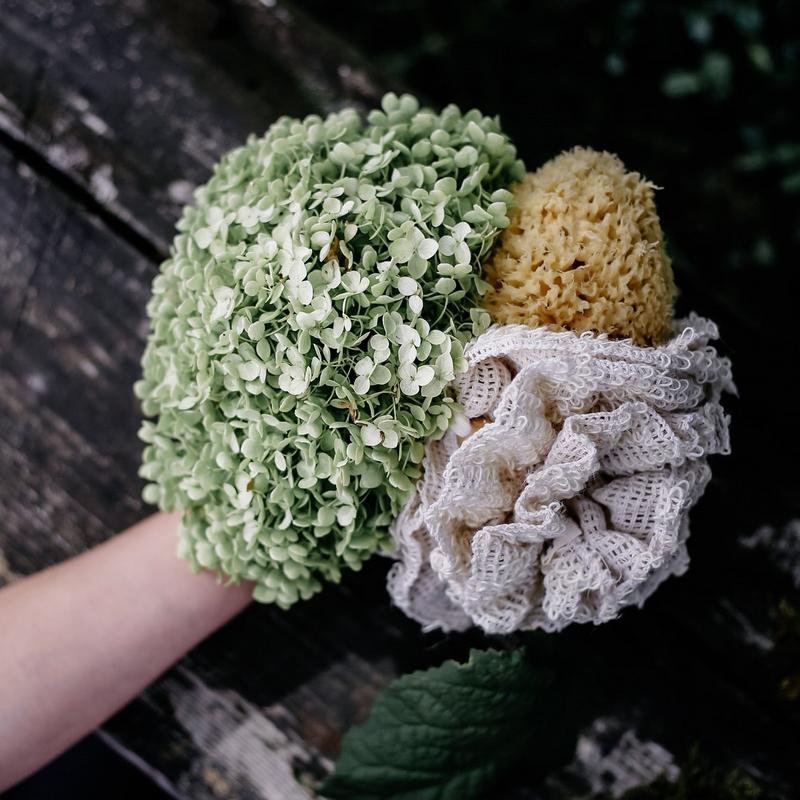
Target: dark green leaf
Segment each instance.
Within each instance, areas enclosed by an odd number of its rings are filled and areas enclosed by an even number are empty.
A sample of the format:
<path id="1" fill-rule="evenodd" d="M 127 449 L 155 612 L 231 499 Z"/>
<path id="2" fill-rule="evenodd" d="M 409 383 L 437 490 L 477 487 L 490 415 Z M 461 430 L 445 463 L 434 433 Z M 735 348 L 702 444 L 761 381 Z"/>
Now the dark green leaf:
<path id="1" fill-rule="evenodd" d="M 343 800 L 375 800 L 386 797 L 395 800 L 466 800 L 487 797 L 486 790 L 511 774 L 524 757 L 526 778 L 544 774 L 568 760 L 574 751 L 576 731 L 562 712 L 563 697 L 554 690 L 554 672 L 534 666 L 521 651 L 507 652 L 473 651 L 466 665 L 449 661 L 439 667 L 402 676 L 379 694 L 367 720 L 347 733 L 334 773 L 318 791 L 326 797 Z"/>

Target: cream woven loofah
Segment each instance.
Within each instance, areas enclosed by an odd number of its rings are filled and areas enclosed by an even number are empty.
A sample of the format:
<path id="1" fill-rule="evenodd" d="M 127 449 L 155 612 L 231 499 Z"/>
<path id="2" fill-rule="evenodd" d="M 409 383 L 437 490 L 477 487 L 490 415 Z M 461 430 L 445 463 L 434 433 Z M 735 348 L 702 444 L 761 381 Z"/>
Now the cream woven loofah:
<path id="1" fill-rule="evenodd" d="M 644 347 L 599 336 L 512 325 L 492 327 L 466 347 L 469 371 L 457 381 L 460 398 L 474 433 L 452 427 L 441 440 L 427 443 L 423 478 L 392 528 L 398 562 L 391 570 L 387 586 L 394 601 L 404 612 L 428 628 L 463 629 L 473 624 L 494 633 L 536 628 L 555 631 L 572 622 L 605 622 L 627 605 L 642 603 L 665 578 L 687 568 L 688 511 L 700 496 L 711 474 L 705 456 L 729 451 L 728 420 L 719 402 L 722 391 L 735 391 L 728 359 L 719 357 L 709 342 L 718 336 L 715 324 L 694 316 L 675 325 L 673 338 L 661 347 Z"/>

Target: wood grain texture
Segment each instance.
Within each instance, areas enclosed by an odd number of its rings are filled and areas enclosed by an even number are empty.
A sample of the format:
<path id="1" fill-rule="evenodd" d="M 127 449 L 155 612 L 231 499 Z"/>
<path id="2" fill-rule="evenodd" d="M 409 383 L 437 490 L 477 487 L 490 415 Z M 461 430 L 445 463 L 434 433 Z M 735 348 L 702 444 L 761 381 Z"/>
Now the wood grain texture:
<path id="1" fill-rule="evenodd" d="M 294 11 L 252 3 L 128 2 L 69 3 L 50 0 L 8 0 L 0 21 L 0 132 L 31 149 L 58 172 L 70 179 L 159 253 L 166 253 L 178 211 L 190 199 L 194 188 L 205 181 L 221 153 L 242 142 L 248 133 L 261 133 L 279 114 L 301 115 L 337 106 L 349 100 L 375 99 L 380 90 L 366 78 L 348 49 L 333 43 Z"/>
<path id="2" fill-rule="evenodd" d="M 0 460 L 4 482 L 0 508 L 3 518 L 1 539 L 14 535 L 13 547 L 2 541 L 11 571 L 24 575 L 82 550 L 144 514 L 139 495 L 135 441 L 138 414 L 128 387 L 136 374 L 145 331 L 141 312 L 155 268 L 126 244 L 5 151 L 0 153 L 0 295 L 16 302 L 15 308 L 4 308 L 3 340 L 0 355 Z"/>
<path id="3" fill-rule="evenodd" d="M 147 513 L 140 499 L 138 411 L 131 391 L 146 333 L 144 308 L 158 260 L 166 252 L 176 217 L 223 151 L 265 127 L 280 113 L 302 114 L 375 99 L 382 87 L 355 53 L 290 7 L 254 1 L 72 3 L 65 0 L 7 0 L 0 18 L 0 548 L 0 582 L 33 572 L 93 545 Z M 383 582 L 387 563 L 378 558 L 362 572 L 288 612 L 256 607 L 205 643 L 105 727 L 105 736 L 178 797 L 287 799 L 312 796 L 308 787 L 329 768 L 345 729 L 364 716 L 376 691 L 401 672 L 465 655 L 470 645 L 486 644 L 482 637 L 425 635 L 388 605 Z M 582 631 L 563 643 L 581 660 L 594 660 L 608 706 L 598 711 L 621 735 L 630 730 L 661 744 L 680 761 L 697 740 L 714 742 L 715 755 L 740 765 L 787 799 L 799 778 L 794 750 L 800 719 L 791 691 L 797 646 L 780 613 L 797 600 L 792 571 L 770 557 L 769 546 L 743 544 L 764 521 L 777 527 L 800 514 L 792 480 L 781 468 L 755 477 L 756 502 L 741 493 L 760 447 L 759 405 L 747 396 L 735 406 L 734 446 L 744 453 L 716 464 L 716 480 L 695 515 L 690 574 L 663 587 L 644 612 L 632 611 L 604 629 Z M 718 318 L 734 355 L 741 387 L 755 387 L 764 372 L 748 345 L 753 325 L 692 283 L 687 303 Z M 589 765 L 582 758 L 543 787 L 516 787 L 513 797 L 555 798 L 592 783 Z M 619 756 L 636 768 L 637 753 Z"/>

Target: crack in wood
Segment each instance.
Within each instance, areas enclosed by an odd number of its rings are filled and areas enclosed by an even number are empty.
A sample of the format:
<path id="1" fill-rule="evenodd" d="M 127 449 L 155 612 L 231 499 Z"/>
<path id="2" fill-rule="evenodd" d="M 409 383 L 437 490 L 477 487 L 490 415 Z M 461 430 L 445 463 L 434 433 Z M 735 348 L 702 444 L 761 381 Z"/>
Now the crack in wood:
<path id="1" fill-rule="evenodd" d="M 62 218 L 57 220 L 55 227 L 49 232 L 47 242 L 41 249 L 34 263 L 33 268 L 28 275 L 24 286 L 21 291 L 22 299 L 15 317 L 12 321 L 4 337 L 0 341 L 0 369 L 3 369 L 3 361 L 13 347 L 21 325 L 29 306 L 34 298 L 36 276 L 47 251 L 50 241 L 58 239 L 66 221 Z"/>
<path id="2" fill-rule="evenodd" d="M 23 137 L 15 135 L 15 127 L 6 124 L 6 119 L 0 113 L 0 144 L 18 160 L 84 208 L 86 212 L 97 218 L 112 232 L 153 263 L 159 263 L 166 258 L 166 251 L 160 250 L 156 244 L 137 230 L 123 217 L 102 202 L 88 189 L 68 172 L 60 169 Z"/>

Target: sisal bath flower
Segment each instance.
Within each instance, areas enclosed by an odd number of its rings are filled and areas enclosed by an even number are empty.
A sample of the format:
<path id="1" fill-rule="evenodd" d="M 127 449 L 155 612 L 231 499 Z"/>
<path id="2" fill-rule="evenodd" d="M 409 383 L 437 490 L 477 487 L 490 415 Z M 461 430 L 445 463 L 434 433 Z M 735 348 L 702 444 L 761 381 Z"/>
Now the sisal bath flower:
<path id="1" fill-rule="evenodd" d="M 728 421 L 720 403 L 722 392 L 733 390 L 729 363 L 708 344 L 717 334 L 714 324 L 696 317 L 675 323 L 672 336 L 664 346 L 646 348 L 600 336 L 517 326 L 494 326 L 466 347 L 469 371 L 457 379 L 467 419 L 482 423 L 464 437 L 453 427 L 443 439 L 427 444 L 423 480 L 393 527 L 399 559 L 389 578 L 389 590 L 397 606 L 429 628 L 462 629 L 475 624 L 494 634 L 536 628 L 555 631 L 573 622 L 603 622 L 613 618 L 626 605 L 642 603 L 665 578 L 687 570 L 688 512 L 699 498 L 710 476 L 706 456 L 729 452 Z"/>
<path id="2" fill-rule="evenodd" d="M 484 274 L 494 287 L 484 300 L 496 323 L 469 343 L 464 351 L 469 370 L 455 379 L 462 412 L 443 438 L 427 442 L 422 478 L 392 528 L 397 560 L 387 584 L 395 604 L 427 628 L 462 629 L 476 625 L 493 634 L 539 628 L 554 632 L 571 623 L 606 622 L 627 605 L 642 603 L 664 579 L 687 569 L 688 516 L 710 477 L 707 456 L 729 452 L 728 419 L 721 405 L 722 393 L 735 391 L 729 363 L 710 344 L 718 336 L 714 324 L 695 316 L 672 322 L 674 286 L 650 186 L 612 155 L 577 148 L 554 159 L 514 187 L 517 205 Z"/>
<path id="3" fill-rule="evenodd" d="M 462 345 L 489 325 L 481 300 L 489 287 L 480 274 L 498 233 L 508 224 L 509 186 L 524 175 L 515 150 L 494 119 L 448 106 L 440 114 L 420 107 L 414 97 L 390 95 L 364 120 L 351 108 L 325 117 L 281 118 L 266 133 L 226 155 L 184 213 L 169 257 L 155 281 L 148 309 L 151 330 L 136 391 L 148 420 L 143 425 L 145 498 L 165 509 L 183 511 L 179 551 L 193 566 L 256 582 L 255 599 L 286 607 L 320 589 L 323 580 L 338 580 L 343 568 L 356 568 L 388 539 L 388 527 L 419 479 L 425 443 L 444 434 L 456 409 L 452 380 L 466 368 Z"/>

